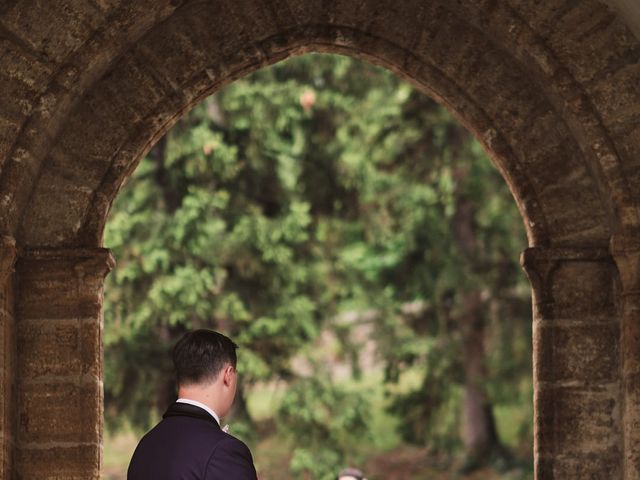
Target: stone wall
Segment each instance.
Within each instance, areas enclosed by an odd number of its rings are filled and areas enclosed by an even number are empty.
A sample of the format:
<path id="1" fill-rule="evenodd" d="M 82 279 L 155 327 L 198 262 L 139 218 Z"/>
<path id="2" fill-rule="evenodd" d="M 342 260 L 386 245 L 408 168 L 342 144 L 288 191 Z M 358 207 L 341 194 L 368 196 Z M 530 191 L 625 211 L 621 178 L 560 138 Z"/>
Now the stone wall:
<path id="1" fill-rule="evenodd" d="M 622 428 L 624 400 L 621 395 L 620 362 L 620 319 L 618 303 L 619 286 L 618 273 L 612 258 L 607 249 L 555 249 L 533 248 L 523 252 L 522 262 L 532 283 L 533 293 L 534 400 L 535 422 L 534 454 L 537 479 L 580 479 L 587 478 L 610 479 L 622 478 L 623 466 L 621 462 L 624 446 Z"/>
<path id="2" fill-rule="evenodd" d="M 18 391 L 16 407 L 17 424 L 16 435 L 15 469 L 21 478 L 83 480 L 99 478 L 101 462 L 101 443 L 103 402 L 102 379 L 102 293 L 103 279 L 114 264 L 109 251 L 102 249 L 54 249 L 50 250 L 30 250 L 21 255 L 17 264 L 17 383 Z"/>
<path id="3" fill-rule="evenodd" d="M 0 237 L 0 349 L 0 399 L 0 479 L 9 479 L 13 466 L 12 462 L 15 443 L 15 414 L 14 410 L 15 388 L 15 330 L 13 274 L 16 255 L 15 242 L 9 237 Z"/>
<path id="4" fill-rule="evenodd" d="M 637 480 L 640 476 L 640 239 L 635 238 L 613 237 L 611 248 L 615 258 L 621 281 L 621 293 L 620 304 L 622 312 L 621 319 L 621 376 L 622 390 L 623 440 L 625 447 L 623 463 L 625 480 Z"/>

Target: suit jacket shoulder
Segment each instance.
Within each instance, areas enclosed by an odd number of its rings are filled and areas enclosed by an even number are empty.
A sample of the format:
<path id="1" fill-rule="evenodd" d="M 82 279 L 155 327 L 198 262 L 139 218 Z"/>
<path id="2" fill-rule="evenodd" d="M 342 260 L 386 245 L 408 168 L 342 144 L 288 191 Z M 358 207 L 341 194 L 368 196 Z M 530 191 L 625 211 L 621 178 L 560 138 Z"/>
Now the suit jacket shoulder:
<path id="1" fill-rule="evenodd" d="M 217 422 L 204 410 L 188 404 L 173 404 L 164 415 L 164 419 L 142 438 L 133 455 L 128 470 L 128 480 L 256 480 L 256 475 L 251 454 L 244 443 L 221 430 Z"/>
<path id="2" fill-rule="evenodd" d="M 205 479 L 212 480 L 232 478 L 235 480 L 256 480 L 257 477 L 253 462 L 252 456 L 248 447 L 240 440 L 232 436 L 227 434 L 217 445 L 208 461 Z"/>

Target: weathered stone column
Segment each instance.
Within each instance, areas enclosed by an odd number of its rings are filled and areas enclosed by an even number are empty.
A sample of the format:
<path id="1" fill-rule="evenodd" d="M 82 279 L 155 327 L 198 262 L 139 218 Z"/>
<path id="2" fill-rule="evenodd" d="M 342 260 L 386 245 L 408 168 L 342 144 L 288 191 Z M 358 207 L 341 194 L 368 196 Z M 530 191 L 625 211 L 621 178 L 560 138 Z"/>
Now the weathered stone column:
<path id="1" fill-rule="evenodd" d="M 631 241 L 618 237 L 613 239 L 611 247 L 621 279 L 622 287 L 622 332 L 621 339 L 622 361 L 623 402 L 624 464 L 624 480 L 640 480 L 640 240 Z"/>
<path id="2" fill-rule="evenodd" d="M 17 446 L 14 462 L 14 475 L 26 479 L 96 479 L 100 478 L 103 411 L 102 367 L 102 311 L 104 278 L 114 264 L 113 258 L 107 249 L 45 249 L 27 251 L 17 259 L 17 274 L 16 322 L 17 330 Z"/>
<path id="3" fill-rule="evenodd" d="M 533 287 L 534 442 L 535 476 L 537 480 L 568 480 L 599 479 L 614 480 L 622 478 L 622 455 L 620 357 L 620 327 L 617 297 L 619 290 L 618 276 L 614 262 L 606 249 L 564 249 L 529 248 L 522 254 L 522 262 Z"/>
<path id="4" fill-rule="evenodd" d="M 15 418 L 13 409 L 14 405 L 15 379 L 15 347 L 13 274 L 16 257 L 15 241 L 11 238 L 0 236 L 0 479 L 9 479 L 12 466 L 12 456 L 14 445 Z"/>

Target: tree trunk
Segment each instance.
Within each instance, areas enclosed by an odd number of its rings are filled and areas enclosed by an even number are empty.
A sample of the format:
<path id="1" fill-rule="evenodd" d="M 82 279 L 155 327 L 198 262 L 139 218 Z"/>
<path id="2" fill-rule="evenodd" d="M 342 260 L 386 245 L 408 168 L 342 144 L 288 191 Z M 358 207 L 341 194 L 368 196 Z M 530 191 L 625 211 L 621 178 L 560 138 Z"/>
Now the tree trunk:
<path id="1" fill-rule="evenodd" d="M 166 166 L 167 144 L 167 134 L 159 140 L 149 153 L 149 157 L 155 162 L 155 179 L 157 186 L 161 189 L 166 211 L 170 213 L 174 212 L 179 208 L 181 201 L 180 194 L 171 183 L 169 171 Z"/>
<path id="2" fill-rule="evenodd" d="M 167 375 L 158 380 L 155 391 L 155 409 L 162 414 L 170 404 L 177 400 L 177 390 L 174 375 Z M 163 324 L 157 327 L 158 340 L 159 338 L 161 344 L 168 345 L 172 343 L 175 337 L 172 333 L 170 326 Z"/>
<path id="3" fill-rule="evenodd" d="M 476 289 L 462 293 L 462 311 L 459 321 L 462 336 L 464 380 L 463 419 L 462 435 L 467 457 L 466 469 L 471 470 L 487 462 L 493 454 L 501 452 L 502 448 L 498 438 L 492 406 L 486 394 L 485 385 L 487 380 L 485 342 L 485 318 L 480 290 Z M 454 239 L 461 253 L 472 268 L 478 257 L 475 217 L 475 204 L 463 194 L 457 192 L 455 200 L 456 208 L 452 221 L 452 231 Z M 462 183 L 469 171 L 463 170 L 456 172 L 458 181 Z"/>
<path id="4" fill-rule="evenodd" d="M 484 388 L 487 377 L 484 342 L 485 334 L 485 324 L 482 312 L 482 302 L 479 291 L 472 291 L 465 295 L 463 301 L 463 313 L 460 319 L 460 324 L 463 334 L 464 395 L 463 404 L 463 441 L 468 459 L 474 464 L 483 463 L 496 451 L 500 449 L 500 443 L 498 438 L 491 404 L 488 399 Z"/>

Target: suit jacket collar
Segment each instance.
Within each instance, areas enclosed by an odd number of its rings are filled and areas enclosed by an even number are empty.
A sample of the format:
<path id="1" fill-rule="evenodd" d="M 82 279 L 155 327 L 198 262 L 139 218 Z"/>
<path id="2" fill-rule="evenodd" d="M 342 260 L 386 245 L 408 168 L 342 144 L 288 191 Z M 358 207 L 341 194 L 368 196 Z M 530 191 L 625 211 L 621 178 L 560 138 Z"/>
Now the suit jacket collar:
<path id="1" fill-rule="evenodd" d="M 216 420 L 205 410 L 199 407 L 189 404 L 176 402 L 169 406 L 162 418 L 181 416 L 201 419 L 213 423 L 216 427 L 220 428 L 220 426 Z"/>

